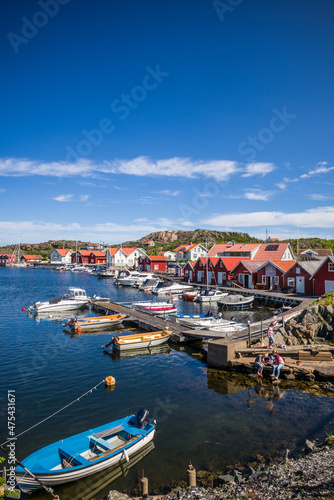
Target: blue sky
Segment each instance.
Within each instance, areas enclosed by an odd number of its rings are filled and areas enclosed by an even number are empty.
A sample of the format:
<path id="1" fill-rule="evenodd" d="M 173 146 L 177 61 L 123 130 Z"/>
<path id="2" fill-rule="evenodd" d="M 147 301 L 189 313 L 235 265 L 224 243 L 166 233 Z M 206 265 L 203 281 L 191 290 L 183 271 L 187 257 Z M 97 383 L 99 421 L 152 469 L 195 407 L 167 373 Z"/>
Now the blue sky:
<path id="1" fill-rule="evenodd" d="M 267 231 L 273 237 L 317 236 L 334 238 L 334 165 L 333 161 L 334 71 L 333 4 L 331 0 L 191 0 L 147 1 L 124 0 L 120 2 L 76 0 L 7 0 L 0 4 L 1 53 L 0 190 L 0 245 L 17 241 L 38 242 L 53 239 L 79 239 L 112 243 L 139 238 L 155 230 L 203 228 L 245 232 L 263 239 Z"/>

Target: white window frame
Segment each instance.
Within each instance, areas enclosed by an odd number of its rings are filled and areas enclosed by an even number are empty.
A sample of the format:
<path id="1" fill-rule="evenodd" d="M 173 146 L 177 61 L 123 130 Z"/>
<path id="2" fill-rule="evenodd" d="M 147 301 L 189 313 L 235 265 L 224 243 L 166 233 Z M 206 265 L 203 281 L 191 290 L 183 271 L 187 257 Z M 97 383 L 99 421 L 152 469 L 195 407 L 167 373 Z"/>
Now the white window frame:
<path id="1" fill-rule="evenodd" d="M 154 265 L 154 270 L 159 270 L 159 265 L 157 264 Z"/>
<path id="2" fill-rule="evenodd" d="M 266 275 L 262 275 L 262 284 L 266 284 L 267 282 L 267 276 Z"/>
<path id="3" fill-rule="evenodd" d="M 275 285 L 279 285 L 279 276 L 275 276 L 274 279 L 274 281 Z"/>
<path id="4" fill-rule="evenodd" d="M 243 283 L 243 276 L 244 275 L 240 274 L 238 276 L 238 281 L 239 283 Z"/>
<path id="5" fill-rule="evenodd" d="M 288 277 L 287 280 L 287 286 L 290 287 L 294 287 L 295 285 L 295 278 L 293 277 Z"/>
<path id="6" fill-rule="evenodd" d="M 333 262 L 329 262 L 328 265 L 328 271 L 330 272 L 334 272 L 334 264 Z"/>
<path id="7" fill-rule="evenodd" d="M 222 279 L 225 280 L 226 280 L 226 272 L 222 272 Z"/>
<path id="8" fill-rule="evenodd" d="M 296 274 L 300 274 L 300 268 L 298 267 L 296 267 Z"/>

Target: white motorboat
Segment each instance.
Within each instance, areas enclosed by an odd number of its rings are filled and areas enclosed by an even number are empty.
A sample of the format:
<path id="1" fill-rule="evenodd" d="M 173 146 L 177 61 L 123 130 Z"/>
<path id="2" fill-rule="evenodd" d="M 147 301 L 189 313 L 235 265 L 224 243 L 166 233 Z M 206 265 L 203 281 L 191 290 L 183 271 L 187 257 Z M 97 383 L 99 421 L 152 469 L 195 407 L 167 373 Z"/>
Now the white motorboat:
<path id="1" fill-rule="evenodd" d="M 157 286 L 157 285 L 163 281 L 161 278 L 155 277 L 157 278 L 149 278 L 144 281 L 139 287 L 139 290 L 142 291 L 148 292 L 154 290 Z"/>
<path id="2" fill-rule="evenodd" d="M 153 279 L 157 277 L 152 273 L 144 272 L 140 272 L 135 281 L 133 285 L 135 287 L 140 287 L 143 283 L 149 279 Z"/>
<path id="3" fill-rule="evenodd" d="M 89 268 L 83 265 L 76 265 L 70 269 L 72 270 L 70 271 L 75 272 L 87 272 Z"/>
<path id="4" fill-rule="evenodd" d="M 140 274 L 138 271 L 132 270 L 126 270 L 121 272 L 114 283 L 115 285 L 126 286 L 131 286 L 133 285 Z"/>
<path id="5" fill-rule="evenodd" d="M 236 325 L 236 321 L 232 320 L 227 320 L 216 316 L 216 317 L 207 318 L 201 319 L 192 323 L 192 327 L 198 329 L 204 329 L 209 330 L 212 328 L 224 328 Z"/>
<path id="6" fill-rule="evenodd" d="M 226 334 L 238 332 L 246 329 L 248 325 L 240 323 L 234 323 L 236 324 L 231 324 L 211 326 L 207 329 L 210 331 L 221 332 Z"/>
<path id="7" fill-rule="evenodd" d="M 74 287 L 69 287 L 69 293 L 63 296 L 43 302 L 37 302 L 32 306 L 27 309 L 30 311 L 34 311 L 35 313 L 51 311 L 64 310 L 78 309 L 85 306 L 89 303 L 90 299 L 86 294 L 86 291 L 80 288 Z"/>
<path id="8" fill-rule="evenodd" d="M 213 318 L 219 318 L 219 316 L 215 316 L 212 314 L 208 313 L 206 314 L 194 314 L 190 315 L 184 314 L 171 314 L 171 317 L 175 318 L 176 322 L 177 323 L 183 326 L 190 327 L 191 327 L 197 322 L 201 321 L 203 322 L 212 321 Z"/>
<path id="9" fill-rule="evenodd" d="M 228 295 L 228 293 L 227 292 L 223 292 L 219 290 L 211 290 L 207 289 L 202 292 L 194 299 L 196 302 L 203 303 L 212 302 L 216 302 L 224 297 Z"/>
<path id="10" fill-rule="evenodd" d="M 191 285 L 182 284 L 174 282 L 164 281 L 160 283 L 159 283 L 155 289 L 154 288 L 153 293 L 157 295 L 172 294 L 182 294 L 185 290 L 189 290 L 193 288 L 192 287 Z"/>
<path id="11" fill-rule="evenodd" d="M 254 299 L 254 295 L 249 296 L 245 296 L 240 294 L 228 294 L 228 295 L 224 297 L 217 302 L 217 305 L 220 306 L 235 309 L 241 309 L 245 307 L 249 306 L 253 303 Z"/>
<path id="12" fill-rule="evenodd" d="M 133 301 L 132 306 L 136 309 L 156 315 L 164 315 L 168 314 L 175 313 L 177 310 L 176 306 L 170 301 L 166 302 L 160 301 L 139 301 L 134 303 Z"/>
<path id="13" fill-rule="evenodd" d="M 112 342 L 115 348 L 119 350 L 126 350 L 146 348 L 158 346 L 166 343 L 172 334 L 172 332 L 167 329 L 161 331 L 151 332 L 135 334 L 120 336 L 114 336 Z"/>
<path id="14" fill-rule="evenodd" d="M 104 269 L 106 270 L 101 270 L 96 273 L 98 277 L 98 278 L 105 279 L 116 279 L 117 275 L 117 272 L 114 270 L 108 269 Z"/>

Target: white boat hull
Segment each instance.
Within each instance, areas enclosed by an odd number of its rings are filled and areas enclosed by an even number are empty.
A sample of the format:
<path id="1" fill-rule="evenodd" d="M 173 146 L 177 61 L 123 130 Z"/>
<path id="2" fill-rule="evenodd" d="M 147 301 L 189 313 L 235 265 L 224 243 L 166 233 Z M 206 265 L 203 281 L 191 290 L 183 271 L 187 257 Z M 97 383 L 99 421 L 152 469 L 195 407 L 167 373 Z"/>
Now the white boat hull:
<path id="1" fill-rule="evenodd" d="M 126 344 L 115 344 L 115 348 L 121 351 L 125 350 L 129 350 L 154 347 L 161 345 L 167 342 L 170 336 L 165 336 L 165 337 L 158 339 L 149 340 L 140 342 L 141 343 L 136 343 L 134 342 Z"/>
<path id="2" fill-rule="evenodd" d="M 37 303 L 33 306 L 35 310 L 36 313 L 43 312 L 54 311 L 73 310 L 78 309 L 87 305 L 89 301 L 89 300 L 74 300 L 70 301 L 65 301 L 55 304 L 50 304 L 49 302 Z"/>
<path id="3" fill-rule="evenodd" d="M 79 470 L 64 469 L 55 473 L 35 474 L 36 477 L 46 486 L 56 486 L 81 479 L 97 473 L 122 462 L 128 461 L 126 457 L 130 457 L 153 440 L 155 430 L 153 429 L 149 434 L 137 442 L 132 446 L 126 449 L 126 454 L 123 449 L 117 454 L 101 462 L 94 465 L 90 465 Z M 41 487 L 40 484 L 27 474 L 25 474 L 24 483 L 20 485 L 21 490 L 28 493 Z M 21 481 L 19 480 L 22 476 L 19 472 L 16 476 L 17 483 Z"/>

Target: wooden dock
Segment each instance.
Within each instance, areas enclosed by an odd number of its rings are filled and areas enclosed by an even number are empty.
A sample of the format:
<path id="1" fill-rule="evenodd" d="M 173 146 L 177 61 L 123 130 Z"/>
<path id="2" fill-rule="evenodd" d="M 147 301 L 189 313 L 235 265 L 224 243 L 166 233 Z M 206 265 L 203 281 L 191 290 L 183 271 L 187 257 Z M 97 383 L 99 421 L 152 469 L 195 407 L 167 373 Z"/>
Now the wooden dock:
<path id="1" fill-rule="evenodd" d="M 98 302 L 92 306 L 106 314 L 118 313 L 127 315 L 129 320 L 137 324 L 139 328 L 143 328 L 149 331 L 159 331 L 168 327 L 174 333 L 173 337 L 175 341 L 182 342 L 189 340 L 204 340 L 215 339 L 232 338 L 236 340 L 257 340 L 261 338 L 261 334 L 265 336 L 272 318 L 250 324 L 248 327 L 238 332 L 228 333 L 205 330 L 200 330 L 185 328 L 169 318 L 169 316 L 163 317 L 158 316 L 142 311 L 133 308 L 128 305 L 114 302 Z M 288 310 L 276 317 L 281 325 L 299 313 L 312 302 L 313 298 L 305 298 L 300 300 L 297 306 Z"/>

